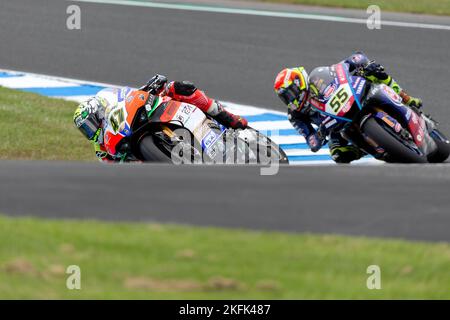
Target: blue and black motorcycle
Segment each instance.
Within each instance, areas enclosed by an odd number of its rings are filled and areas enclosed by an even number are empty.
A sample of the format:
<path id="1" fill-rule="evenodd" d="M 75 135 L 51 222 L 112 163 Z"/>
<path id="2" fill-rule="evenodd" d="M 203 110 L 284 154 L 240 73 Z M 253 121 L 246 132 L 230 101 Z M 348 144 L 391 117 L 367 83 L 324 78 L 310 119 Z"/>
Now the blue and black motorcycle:
<path id="1" fill-rule="evenodd" d="M 416 108 L 407 106 L 402 103 L 402 99 L 393 89 L 386 85 L 373 83 L 358 75 L 350 75 L 347 65 L 343 63 L 339 63 L 330 67 L 315 68 L 309 78 L 316 91 L 311 100 L 311 105 L 325 117 L 320 127 L 327 132 L 340 132 L 343 137 L 362 150 L 380 160 L 398 163 L 434 163 L 443 162 L 450 156 L 450 142 L 437 128 L 437 122 L 424 114 Z"/>

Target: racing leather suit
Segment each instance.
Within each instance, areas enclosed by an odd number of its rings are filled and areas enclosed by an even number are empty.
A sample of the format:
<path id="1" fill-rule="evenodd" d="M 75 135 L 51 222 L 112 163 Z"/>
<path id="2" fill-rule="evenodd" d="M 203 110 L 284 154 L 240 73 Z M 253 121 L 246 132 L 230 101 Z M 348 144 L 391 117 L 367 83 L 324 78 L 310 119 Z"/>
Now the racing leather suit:
<path id="1" fill-rule="evenodd" d="M 313 152 L 317 152 L 322 146 L 327 136 L 331 155 L 334 161 L 338 163 L 347 163 L 360 158 L 364 155 L 360 149 L 354 146 L 341 136 L 340 132 L 327 132 L 321 125 L 325 117 L 311 107 L 311 94 L 304 107 L 299 111 L 288 110 L 288 116 L 289 120 L 296 130 L 305 137 L 307 143 Z M 342 62 L 346 63 L 350 73 L 363 69 L 364 71 L 363 76 L 370 81 L 376 83 L 383 83 L 389 86 L 402 97 L 404 103 L 420 107 L 421 103 L 420 99 L 410 97 L 398 84 L 394 79 L 385 72 L 383 67 L 373 61 L 370 61 L 366 55 L 360 52 L 356 52 Z M 317 126 L 317 131 L 313 126 Z"/>
<path id="2" fill-rule="evenodd" d="M 201 90 L 196 87 L 193 83 L 186 81 L 173 81 L 166 84 L 167 79 L 163 76 L 158 75 L 150 79 L 149 83 L 158 77 L 164 78 L 157 91 L 152 93 L 164 97 L 169 97 L 174 100 L 181 102 L 192 104 L 204 112 L 212 117 L 225 126 L 235 129 L 245 129 L 248 124 L 247 120 L 239 116 L 233 114 L 224 109 L 223 105 L 219 101 L 211 99 Z M 96 156 L 100 161 L 111 162 L 129 161 L 134 159 L 126 159 L 114 157 L 107 152 L 103 142 L 103 128 L 94 140 L 94 147 Z M 101 91 L 99 94 L 91 99 L 108 100 L 99 105 L 117 105 L 117 94 L 112 95 Z M 121 94 L 125 95 L 132 90 L 129 88 L 123 88 L 126 90 Z M 101 123 L 105 124 L 104 117 Z M 140 89 L 146 89 L 146 85 Z M 102 111 L 104 116 L 105 110 Z"/>

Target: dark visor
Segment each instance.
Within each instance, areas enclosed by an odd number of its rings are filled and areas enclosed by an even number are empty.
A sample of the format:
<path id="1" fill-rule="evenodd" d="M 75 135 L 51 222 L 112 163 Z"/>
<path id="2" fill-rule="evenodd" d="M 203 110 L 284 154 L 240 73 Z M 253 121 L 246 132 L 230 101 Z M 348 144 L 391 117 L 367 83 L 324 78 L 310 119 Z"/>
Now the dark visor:
<path id="1" fill-rule="evenodd" d="M 94 115 L 91 114 L 87 119 L 85 119 L 79 128 L 79 129 L 90 141 L 94 138 L 96 133 L 100 126 L 99 122 Z"/>
<path id="2" fill-rule="evenodd" d="M 294 85 L 292 85 L 287 88 L 281 89 L 278 92 L 278 94 L 280 98 L 284 103 L 288 105 L 288 104 L 292 103 L 297 99 L 299 99 L 300 91 L 298 87 Z"/>

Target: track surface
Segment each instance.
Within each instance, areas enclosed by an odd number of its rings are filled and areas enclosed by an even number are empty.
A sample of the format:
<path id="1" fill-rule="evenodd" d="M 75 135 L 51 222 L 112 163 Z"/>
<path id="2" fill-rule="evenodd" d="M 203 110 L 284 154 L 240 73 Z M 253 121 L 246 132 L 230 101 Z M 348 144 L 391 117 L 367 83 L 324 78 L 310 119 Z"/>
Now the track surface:
<path id="1" fill-rule="evenodd" d="M 450 166 L 426 167 L 421 166 L 381 167 L 283 167 L 276 176 L 260 176 L 258 167 L 184 167 L 157 165 L 121 165 L 111 166 L 94 164 L 62 163 L 0 162 L 0 211 L 15 215 L 36 215 L 45 217 L 172 222 L 191 224 L 289 231 L 317 232 L 404 238 L 413 239 L 450 241 L 450 221 L 448 192 L 450 180 Z M 318 175 L 321 181 L 317 183 Z"/>
<path id="2" fill-rule="evenodd" d="M 408 91 L 423 98 L 431 113 L 438 119 L 442 119 L 444 131 L 450 131 L 449 112 L 450 91 L 448 85 L 450 52 L 449 47 L 450 31 L 430 30 L 393 27 L 384 27 L 380 30 L 369 30 L 365 25 L 293 19 L 159 9 L 84 3 L 77 3 L 82 9 L 81 31 L 71 31 L 66 28 L 66 6 L 72 2 L 57 0 L 16 0 L 0 2 L 0 68 L 6 68 L 103 82 L 139 86 L 156 72 L 166 74 L 172 79 L 191 79 L 211 95 L 225 100 L 283 110 L 281 103 L 275 96 L 272 87 L 275 76 L 283 67 L 303 64 L 308 68 L 335 63 L 359 48 L 383 64 Z"/>
<path id="3" fill-rule="evenodd" d="M 172 79 L 191 79 L 214 96 L 226 100 L 278 109 L 283 109 L 272 90 L 273 77 L 282 67 L 302 64 L 309 67 L 334 63 L 359 48 L 379 61 L 412 93 L 423 98 L 431 113 L 442 122 L 442 129 L 450 133 L 448 75 L 450 71 L 449 31 L 388 27 L 372 32 L 363 25 L 225 14 L 153 9 L 82 3 L 82 31 L 66 30 L 66 7 L 71 2 L 52 0 L 17 0 L 0 2 L 0 68 L 13 69 L 97 81 L 138 86 L 155 72 L 165 73 Z M 40 216 L 169 221 L 195 224 L 295 231 L 327 232 L 450 241 L 449 167 L 444 166 L 283 168 L 277 176 L 261 177 L 257 168 L 118 166 L 104 166 L 69 163 L 22 163 L 2 162 L 0 166 L 0 212 L 16 215 L 33 214 Z"/>

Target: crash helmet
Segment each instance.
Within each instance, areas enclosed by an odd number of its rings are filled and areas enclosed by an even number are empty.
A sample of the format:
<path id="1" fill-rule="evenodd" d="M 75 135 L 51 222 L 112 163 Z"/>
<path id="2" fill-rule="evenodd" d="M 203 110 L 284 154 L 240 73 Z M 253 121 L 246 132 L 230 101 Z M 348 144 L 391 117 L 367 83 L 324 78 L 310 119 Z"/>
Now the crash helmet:
<path id="1" fill-rule="evenodd" d="M 89 140 L 93 141 L 97 141 L 98 138 L 101 131 L 102 123 L 104 116 L 104 111 L 106 107 L 107 102 L 103 99 L 98 97 L 94 97 L 80 104 L 75 111 L 73 119 L 75 125 L 85 137 Z"/>
<path id="2" fill-rule="evenodd" d="M 308 81 L 308 74 L 304 68 L 305 67 L 297 67 L 295 68 L 286 68 L 281 71 L 277 76 L 274 85 L 274 89 L 276 93 L 283 102 L 285 104 L 293 111 L 301 111 L 305 104 L 308 99 L 308 92 L 309 88 Z"/>

